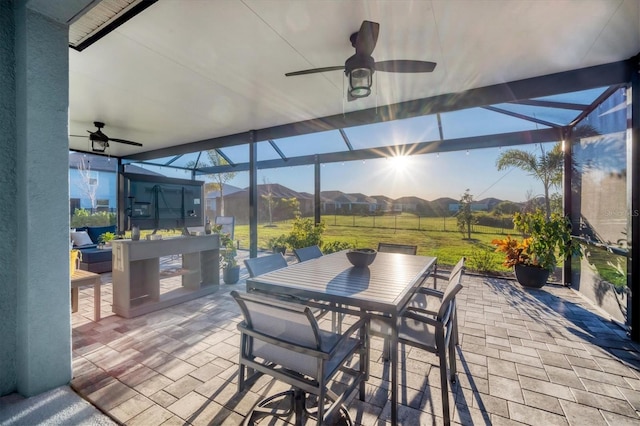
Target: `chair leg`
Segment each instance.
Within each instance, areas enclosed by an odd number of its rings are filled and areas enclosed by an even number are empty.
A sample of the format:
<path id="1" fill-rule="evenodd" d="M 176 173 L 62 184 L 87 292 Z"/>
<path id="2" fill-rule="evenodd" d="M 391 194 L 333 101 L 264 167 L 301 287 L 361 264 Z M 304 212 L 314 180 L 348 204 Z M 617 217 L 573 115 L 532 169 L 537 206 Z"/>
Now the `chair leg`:
<path id="1" fill-rule="evenodd" d="M 360 360 L 360 373 L 359 398 L 362 401 L 364 401 L 366 396 L 366 383 L 369 378 L 369 361 L 370 363 L 369 354 L 369 347 L 368 330 L 362 329 L 360 332 L 360 337 L 362 344 L 360 351 L 359 362 Z"/>
<path id="2" fill-rule="evenodd" d="M 237 388 L 237 392 L 240 393 L 244 391 L 245 377 L 245 367 L 241 362 L 239 365 L 238 377 Z"/>
<path id="3" fill-rule="evenodd" d="M 457 319 L 457 306 L 453 313 L 454 317 L 452 323 L 453 330 L 452 331 L 453 336 L 452 337 L 453 341 L 455 345 L 459 345 L 458 323 Z"/>
<path id="4" fill-rule="evenodd" d="M 451 340 L 448 345 L 449 357 L 449 371 L 450 369 L 449 375 L 451 383 L 455 385 L 457 378 L 456 373 L 457 375 L 456 355 L 455 348 L 456 346 L 453 340 Z"/>
<path id="5" fill-rule="evenodd" d="M 391 348 L 391 341 L 389 338 L 385 337 L 383 343 L 383 355 L 382 353 L 383 362 L 387 362 L 390 360 Z"/>
<path id="6" fill-rule="evenodd" d="M 324 418 L 325 400 L 326 395 L 326 391 L 325 387 L 326 385 L 325 381 L 321 378 L 319 382 L 319 386 L 320 390 L 318 397 L 317 418 L 317 426 L 322 426 Z"/>
<path id="7" fill-rule="evenodd" d="M 447 362 L 446 358 L 447 348 L 444 340 L 444 336 L 438 336 L 437 341 L 439 362 L 441 381 L 441 393 L 443 409 L 444 426 L 448 426 L 451 424 L 450 415 L 448 384 L 447 366 Z"/>

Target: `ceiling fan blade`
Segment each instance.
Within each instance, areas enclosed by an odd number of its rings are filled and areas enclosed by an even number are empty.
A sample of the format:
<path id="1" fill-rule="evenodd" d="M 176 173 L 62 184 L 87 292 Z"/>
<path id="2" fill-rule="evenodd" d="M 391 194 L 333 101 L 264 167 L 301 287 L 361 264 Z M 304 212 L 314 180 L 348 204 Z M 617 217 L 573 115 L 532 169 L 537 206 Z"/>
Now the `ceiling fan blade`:
<path id="1" fill-rule="evenodd" d="M 405 73 L 410 73 L 431 72 L 436 68 L 436 63 L 432 62 L 411 60 L 390 60 L 386 61 L 375 62 L 375 70 L 378 71 L 388 72 Z"/>
<path id="2" fill-rule="evenodd" d="M 340 65 L 342 66 L 335 66 L 319 68 L 305 70 L 293 72 L 286 73 L 285 76 L 293 76 L 310 74 L 317 73 L 325 72 L 327 71 L 342 70 L 345 68 L 344 65 Z"/>
<path id="3" fill-rule="evenodd" d="M 109 141 L 111 141 L 125 144 L 142 147 L 143 145 L 140 143 L 122 139 L 114 138 L 109 138 Z"/>
<path id="4" fill-rule="evenodd" d="M 69 137 L 77 137 L 88 138 L 88 136 L 84 135 L 69 135 Z"/>
<path id="5" fill-rule="evenodd" d="M 367 56 L 371 56 L 377 42 L 379 31 L 379 24 L 374 22 L 368 21 L 363 21 L 355 41 L 356 54 L 361 54 Z"/>

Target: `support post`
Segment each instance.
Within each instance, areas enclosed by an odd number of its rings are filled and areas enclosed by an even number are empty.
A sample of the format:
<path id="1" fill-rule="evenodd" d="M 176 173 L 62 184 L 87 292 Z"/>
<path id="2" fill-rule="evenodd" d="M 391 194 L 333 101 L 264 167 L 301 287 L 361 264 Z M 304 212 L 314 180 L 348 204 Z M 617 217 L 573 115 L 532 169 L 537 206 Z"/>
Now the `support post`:
<path id="1" fill-rule="evenodd" d="M 249 170 L 249 218 L 250 248 L 250 258 L 254 258 L 257 257 L 257 246 L 258 206 L 257 177 L 257 151 L 256 134 L 255 130 L 249 131 L 249 161 L 250 165 Z"/>
<path id="2" fill-rule="evenodd" d="M 321 219 L 321 199 L 320 194 L 321 190 L 321 186 L 320 182 L 321 178 L 321 174 L 320 169 L 321 165 L 319 161 L 319 156 L 316 155 L 315 159 L 314 168 L 315 173 L 314 174 L 314 223 L 316 224 L 320 223 Z"/>
<path id="3" fill-rule="evenodd" d="M 117 163 L 116 189 L 117 193 L 117 233 L 121 235 L 127 230 L 130 225 L 130 216 L 132 213 L 130 210 L 131 206 L 129 200 L 125 198 L 125 191 L 124 166 L 121 158 L 118 158 Z"/>
<path id="4" fill-rule="evenodd" d="M 576 218 L 573 217 L 572 212 L 572 162 L 572 144 L 571 140 L 572 136 L 572 129 L 568 127 L 563 129 L 562 134 L 562 143 L 564 164 L 563 171 L 563 205 L 564 215 L 568 215 L 573 223 L 576 223 Z M 563 275 L 563 284 L 566 286 L 571 286 L 571 278 L 572 274 L 571 265 L 571 258 L 564 260 Z M 575 226 L 573 232 L 575 231 Z"/>
<path id="5" fill-rule="evenodd" d="M 627 260 L 627 285 L 631 292 L 628 304 L 628 324 L 630 328 L 630 338 L 635 341 L 640 341 L 640 279 L 640 257 L 639 253 L 640 249 L 640 169 L 638 165 L 640 161 L 640 54 L 631 59 L 633 68 L 631 80 L 631 130 L 631 140 L 628 148 L 629 182 L 627 187 L 628 203 L 630 208 L 628 240 L 629 254 Z"/>

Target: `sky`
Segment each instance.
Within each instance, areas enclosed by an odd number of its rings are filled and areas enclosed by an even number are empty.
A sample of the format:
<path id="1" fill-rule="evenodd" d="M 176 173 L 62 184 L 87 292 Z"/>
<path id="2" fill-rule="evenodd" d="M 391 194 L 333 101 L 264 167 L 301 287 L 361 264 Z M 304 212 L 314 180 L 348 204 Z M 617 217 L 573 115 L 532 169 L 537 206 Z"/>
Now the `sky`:
<path id="1" fill-rule="evenodd" d="M 327 164 L 321 167 L 321 190 L 339 190 L 346 193 L 363 193 L 367 195 L 384 195 L 395 199 L 405 196 L 415 196 L 429 201 L 443 197 L 459 199 L 467 188 L 477 201 L 489 197 L 508 200 L 516 202 L 525 201 L 528 193 L 534 196 L 544 193 L 541 183 L 517 168 L 498 172 L 495 165 L 496 160 L 501 151 L 497 148 L 473 150 L 466 152 L 450 152 L 406 157 Z M 314 169 L 312 165 L 259 171 L 258 182 L 279 183 L 296 191 L 314 193 Z M 248 173 L 240 173 L 229 184 L 240 187 L 248 187 Z M 524 150 L 534 149 L 530 147 Z"/>
<path id="2" fill-rule="evenodd" d="M 499 172 L 496 167 L 496 160 L 503 151 L 510 148 L 488 148 L 463 151 L 421 155 L 405 156 L 339 163 L 329 163 L 321 166 L 321 191 L 338 190 L 347 193 L 362 193 L 369 196 L 382 195 L 395 199 L 405 196 L 414 196 L 430 201 L 443 197 L 459 199 L 468 188 L 475 200 L 481 200 L 489 197 L 517 202 L 522 202 L 530 198 L 544 194 L 541 182 L 519 169 L 513 167 Z M 299 192 L 314 193 L 314 165 L 258 170 L 258 183 L 277 183 Z M 241 188 L 249 187 L 249 172 L 239 172 L 228 184 Z M 540 144 L 516 147 L 539 155 Z M 169 168 L 162 168 L 159 172 L 173 177 L 189 178 L 188 174 L 171 174 Z M 544 145 L 546 151 L 550 149 L 553 143 Z M 267 156 L 259 156 L 259 160 L 272 158 Z M 203 176 L 198 176 L 198 180 L 210 180 Z M 238 149 L 247 150 L 246 146 Z M 243 161 L 236 157 L 235 161 Z"/>
<path id="3" fill-rule="evenodd" d="M 539 181 L 521 170 L 512 168 L 498 172 L 495 161 L 506 148 L 486 148 L 464 151 L 383 158 L 372 160 L 323 164 L 321 171 L 321 191 L 338 190 L 348 193 L 362 193 L 366 195 L 383 195 L 395 199 L 405 196 L 415 196 L 429 201 L 443 197 L 459 199 L 468 188 L 475 200 L 491 198 L 520 202 L 543 194 L 543 187 Z M 549 127 L 539 123 L 549 122 L 563 124 L 575 117 L 576 112 L 563 109 L 516 104 L 498 104 L 499 108 L 510 111 L 517 116 L 504 114 L 483 108 L 475 108 L 346 128 L 342 130 L 353 150 L 374 149 L 442 140 L 446 141 L 478 136 L 537 130 Z M 279 139 L 274 141 L 286 158 L 347 151 L 347 144 L 338 129 Z M 274 169 L 258 170 L 258 182 L 278 183 L 299 192 L 314 193 L 314 165 Z M 541 98 L 542 99 L 588 103 L 585 99 L 590 99 L 601 94 L 601 88 L 587 91 Z M 222 147 L 224 154 L 234 163 L 246 163 L 250 160 L 248 146 Z M 280 159 L 279 155 L 266 140 L 257 143 L 258 161 Z M 248 173 L 239 172 L 228 184 L 243 188 L 250 186 Z M 516 147 L 540 155 L 540 144 Z M 185 156 L 181 161 L 185 163 L 196 158 L 195 152 L 192 157 Z M 534 120 L 522 120 L 518 115 L 533 116 Z M 550 150 L 555 141 L 544 145 L 546 150 Z M 203 180 L 207 180 L 206 176 L 198 176 Z"/>

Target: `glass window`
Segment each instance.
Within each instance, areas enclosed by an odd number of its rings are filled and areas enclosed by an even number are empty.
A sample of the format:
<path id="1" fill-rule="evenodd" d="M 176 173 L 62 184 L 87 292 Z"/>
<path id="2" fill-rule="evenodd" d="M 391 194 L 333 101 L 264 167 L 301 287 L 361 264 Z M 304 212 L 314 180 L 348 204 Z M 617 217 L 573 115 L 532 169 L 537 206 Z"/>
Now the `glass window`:
<path id="1" fill-rule="evenodd" d="M 572 266 L 572 285 L 619 321 L 626 323 L 630 292 L 627 286 L 628 227 L 631 214 L 627 199 L 628 178 L 627 167 L 627 108 L 619 108 L 626 103 L 625 89 L 620 89 L 604 102 L 573 129 L 572 219 L 574 224 L 574 232 L 580 239 L 584 254 L 582 259 L 575 259 Z"/>
<path id="2" fill-rule="evenodd" d="M 578 116 L 582 112 L 577 110 L 556 108 L 510 103 L 506 103 L 502 104 L 497 104 L 493 106 L 507 111 L 529 117 L 533 119 L 552 123 L 558 125 L 566 125 Z M 537 124 L 541 128 L 548 128 L 543 124 Z"/>
<path id="3" fill-rule="evenodd" d="M 91 225 L 109 225 L 115 223 L 117 217 L 113 213 L 117 198 L 116 175 L 117 162 L 109 157 L 70 151 L 69 156 L 69 185 L 71 224 L 72 228 Z M 79 209 L 85 210 L 82 212 L 75 213 Z M 110 213 L 105 216 L 104 212 Z"/>
<path id="4" fill-rule="evenodd" d="M 275 140 L 276 145 L 280 148 L 287 158 L 309 155 L 334 152 L 347 151 L 348 148 L 338 130 L 331 130 L 333 131 L 321 132 L 279 139 Z"/>
<path id="5" fill-rule="evenodd" d="M 606 86 L 601 88 L 591 89 L 582 91 L 572 92 L 536 98 L 534 99 L 539 100 L 544 100 L 558 102 L 574 103 L 576 104 L 589 105 L 593 103 L 607 88 Z"/>
<path id="6" fill-rule="evenodd" d="M 239 145 L 221 148 L 220 151 L 234 164 L 240 164 L 249 162 L 249 151 L 248 144 L 243 145 Z"/>
<path id="7" fill-rule="evenodd" d="M 463 110 L 445 113 L 441 114 L 444 139 L 453 139 L 476 136 L 533 130 L 546 127 L 539 124 L 492 111 L 482 108 L 472 108 Z"/>
<path id="8" fill-rule="evenodd" d="M 426 142 L 440 139 L 438 124 L 436 115 L 431 115 L 406 119 L 365 125 L 361 126 L 351 127 L 344 130 L 352 144 L 354 149 L 361 149 Z"/>

